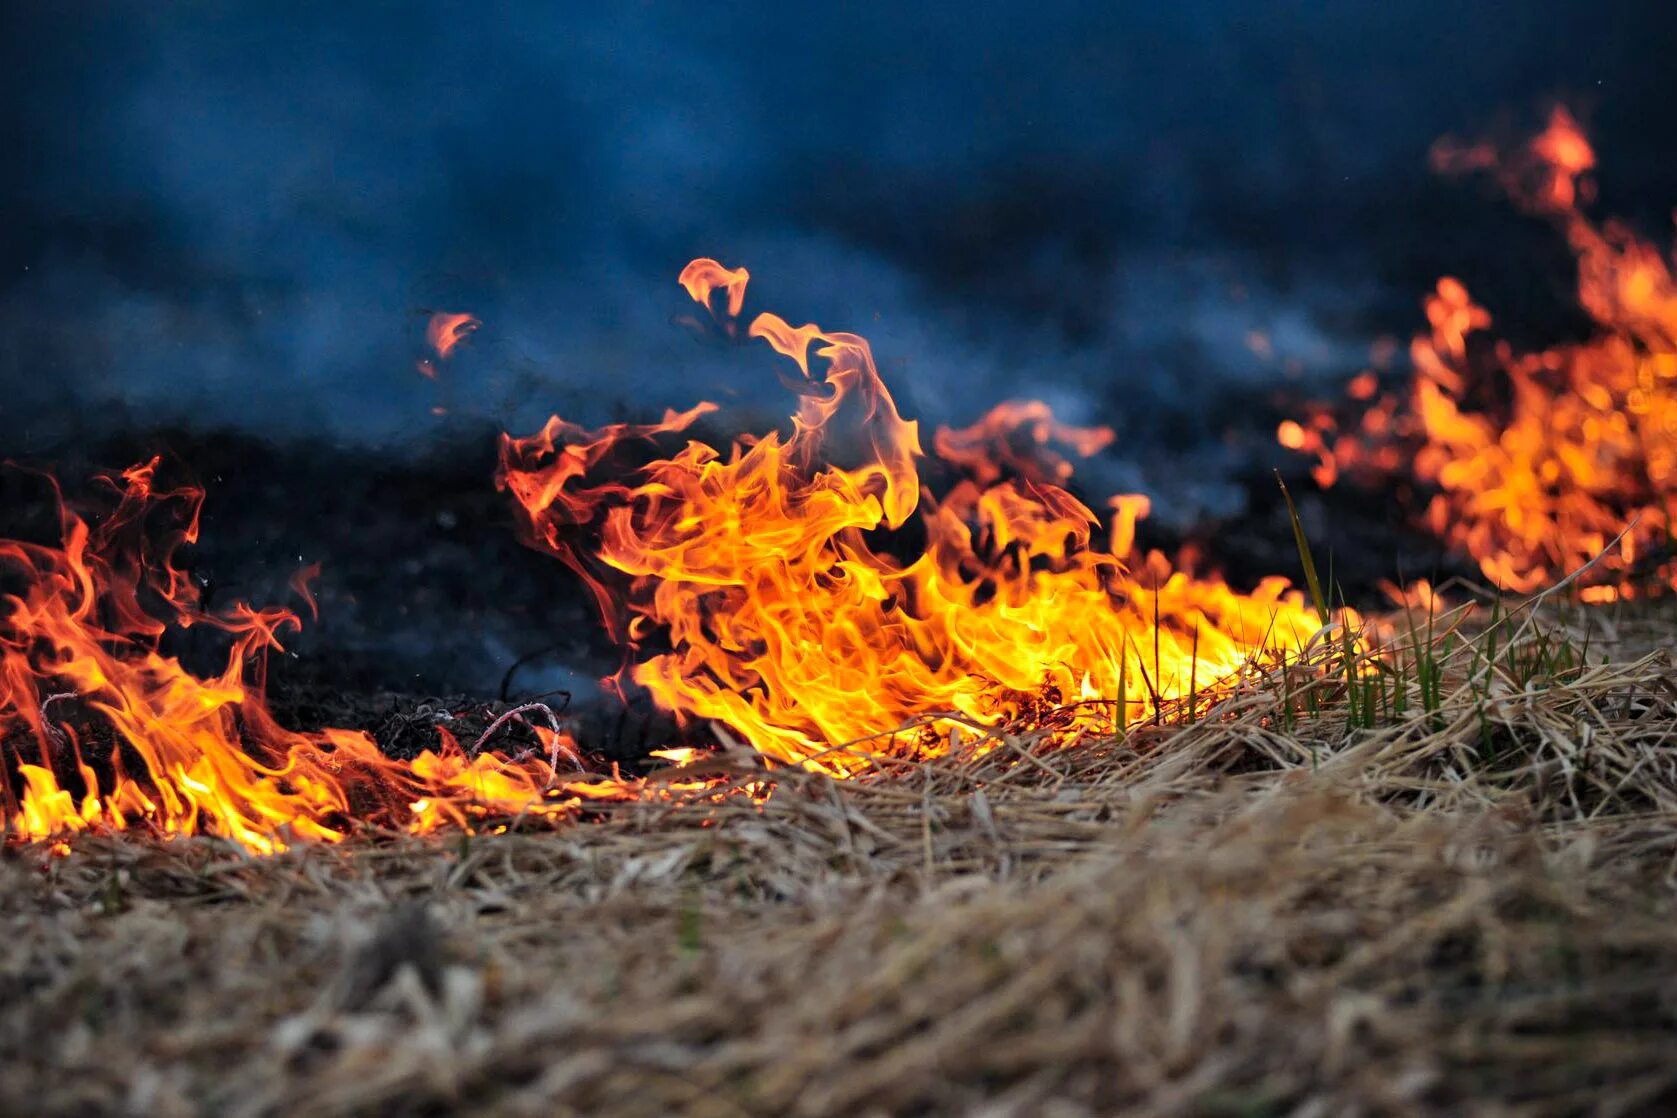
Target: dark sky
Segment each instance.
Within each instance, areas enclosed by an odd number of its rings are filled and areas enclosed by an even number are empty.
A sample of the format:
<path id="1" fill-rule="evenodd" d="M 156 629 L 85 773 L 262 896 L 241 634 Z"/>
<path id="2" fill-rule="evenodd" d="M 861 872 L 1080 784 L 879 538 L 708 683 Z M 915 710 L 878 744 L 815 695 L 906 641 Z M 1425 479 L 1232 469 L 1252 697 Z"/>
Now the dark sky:
<path id="1" fill-rule="evenodd" d="M 1579 107 L 1603 154 L 1604 197 L 1660 235 L 1677 195 L 1677 113 L 1670 96 L 1677 14 L 1657 3 L 1304 3 L 1228 0 L 1072 5 L 1021 3 L 389 4 L 13 3 L 5 5 L 4 223 L 0 227 L 0 406 L 5 440 L 32 450 L 91 426 L 180 422 L 421 448 L 441 427 L 489 420 L 525 430 L 553 409 L 589 422 L 717 395 L 783 407 L 766 359 L 702 344 L 672 321 L 685 307 L 673 276 L 695 254 L 751 267 L 757 306 L 869 335 L 907 408 L 935 419 L 968 419 L 1004 396 L 1043 395 L 1078 419 L 1116 423 L 1132 445 L 1202 437 L 1206 399 L 1274 375 L 1242 343 L 1257 328 L 1313 374 L 1353 373 L 1375 334 L 1412 330 L 1424 285 L 1442 270 L 1518 294 L 1534 282 L 1495 239 L 1521 227 L 1479 187 L 1429 182 L 1423 155 L 1437 134 L 1530 125 L 1557 96 Z M 413 371 L 426 310 L 474 311 L 486 325 L 435 386 Z"/>

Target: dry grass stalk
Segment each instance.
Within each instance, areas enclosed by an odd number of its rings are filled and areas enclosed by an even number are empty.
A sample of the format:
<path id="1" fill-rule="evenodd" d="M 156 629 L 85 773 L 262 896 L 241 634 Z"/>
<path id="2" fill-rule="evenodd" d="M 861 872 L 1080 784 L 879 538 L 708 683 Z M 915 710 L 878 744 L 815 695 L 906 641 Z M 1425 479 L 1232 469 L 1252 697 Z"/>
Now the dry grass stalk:
<path id="1" fill-rule="evenodd" d="M 1667 613 L 1553 612 L 1521 640 L 1593 639 L 1587 661 L 1528 674 L 1517 650 L 1489 657 L 1484 617 L 1457 619 L 1480 634 L 1437 654 L 1438 701 L 1429 708 L 1421 679 L 1400 677 L 1404 712 L 1358 724 L 1344 673 L 1306 667 L 1254 677 L 1188 725 L 1152 727 L 1051 751 L 1041 731 L 973 731 L 960 755 L 911 764 L 874 742 L 851 745 L 877 771 L 853 782 L 780 772 L 772 797 L 602 805 L 598 820 L 554 832 L 367 841 L 256 860 L 211 839 L 158 843 L 131 836 L 80 841 L 68 858 L 17 848 L 0 861 L 1 1112 L 288 1115 L 389 1113 L 807 1115 L 872 1113 L 1149 1114 L 1664 1113 L 1677 1102 L 1677 934 L 1672 891 L 1677 845 L 1677 693 Z M 726 753 L 707 764 L 743 788 L 766 778 L 752 759 Z"/>

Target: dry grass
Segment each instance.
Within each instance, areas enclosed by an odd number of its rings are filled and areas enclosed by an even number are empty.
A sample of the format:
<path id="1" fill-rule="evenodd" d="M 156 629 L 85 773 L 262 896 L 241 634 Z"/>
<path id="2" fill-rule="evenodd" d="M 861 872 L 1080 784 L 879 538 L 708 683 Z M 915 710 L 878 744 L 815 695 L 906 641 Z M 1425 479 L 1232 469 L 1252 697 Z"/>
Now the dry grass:
<path id="1" fill-rule="evenodd" d="M 19 849 L 0 861 L 0 1112 L 11 1114 L 886 1114 L 1155 1114 L 1666 1113 L 1677 1106 L 1677 677 L 1668 651 L 1671 617 L 1591 612 L 1525 626 L 1524 634 L 1593 631 L 1589 664 L 1533 678 L 1464 641 L 1443 661 L 1441 702 L 1353 730 L 1330 678 L 1309 715 L 1283 722 L 1294 681 L 1258 680 L 1194 722 L 1048 753 L 1031 733 L 995 740 L 983 755 L 906 765 L 852 783 L 784 773 L 767 802 L 616 805 L 596 821 L 558 832 L 353 843 L 254 861 L 216 841 L 86 840 L 67 859 Z M 745 762 L 722 762 L 742 783 L 762 777 Z"/>

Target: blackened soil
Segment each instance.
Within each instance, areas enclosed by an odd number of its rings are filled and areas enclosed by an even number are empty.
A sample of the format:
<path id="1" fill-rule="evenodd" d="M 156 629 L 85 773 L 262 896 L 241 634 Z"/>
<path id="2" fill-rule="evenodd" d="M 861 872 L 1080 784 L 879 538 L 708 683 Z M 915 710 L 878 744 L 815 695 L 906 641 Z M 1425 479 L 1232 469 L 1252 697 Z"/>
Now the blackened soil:
<path id="1" fill-rule="evenodd" d="M 1455 578 L 1482 581 L 1475 565 L 1446 549 L 1434 536 L 1416 526 L 1411 510 L 1425 505 L 1406 482 L 1392 482 L 1379 489 L 1344 481 L 1329 490 L 1320 490 L 1306 473 L 1296 470 L 1285 477 L 1320 575 L 1330 596 L 1359 608 L 1376 609 L 1389 605 L 1386 585 L 1406 584 L 1423 577 L 1436 586 Z M 1274 475 L 1255 470 L 1241 480 L 1247 507 L 1237 516 L 1199 526 L 1185 536 L 1235 587 L 1248 588 L 1267 575 L 1281 574 L 1300 586 L 1305 580 L 1290 515 Z"/>

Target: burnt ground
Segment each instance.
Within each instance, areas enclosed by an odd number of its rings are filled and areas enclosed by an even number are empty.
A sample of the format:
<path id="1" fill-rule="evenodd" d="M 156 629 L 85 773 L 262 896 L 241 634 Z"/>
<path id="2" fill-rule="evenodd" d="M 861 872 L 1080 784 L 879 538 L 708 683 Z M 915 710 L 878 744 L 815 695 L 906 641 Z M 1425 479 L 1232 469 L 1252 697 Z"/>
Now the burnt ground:
<path id="1" fill-rule="evenodd" d="M 1362 609 L 1388 605 L 1387 584 L 1408 583 L 1423 577 L 1436 586 L 1454 579 L 1482 581 L 1474 564 L 1447 550 L 1436 538 L 1414 526 L 1409 510 L 1425 505 L 1409 482 L 1372 490 L 1343 482 L 1329 490 L 1320 490 L 1295 461 L 1283 473 L 1322 577 L 1336 587 L 1339 598 Z M 1303 580 L 1289 512 L 1273 473 L 1254 466 L 1237 479 L 1247 504 L 1239 515 L 1198 525 L 1179 537 L 1207 556 L 1231 583 L 1245 589 L 1267 575 L 1283 574 L 1296 584 Z"/>

